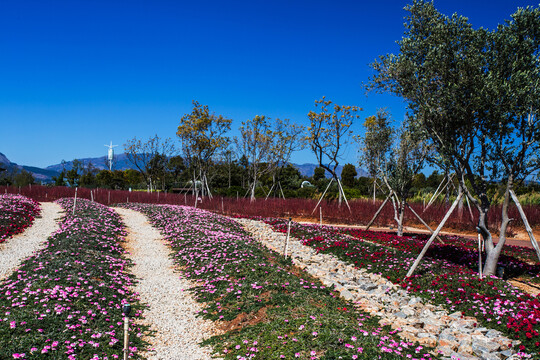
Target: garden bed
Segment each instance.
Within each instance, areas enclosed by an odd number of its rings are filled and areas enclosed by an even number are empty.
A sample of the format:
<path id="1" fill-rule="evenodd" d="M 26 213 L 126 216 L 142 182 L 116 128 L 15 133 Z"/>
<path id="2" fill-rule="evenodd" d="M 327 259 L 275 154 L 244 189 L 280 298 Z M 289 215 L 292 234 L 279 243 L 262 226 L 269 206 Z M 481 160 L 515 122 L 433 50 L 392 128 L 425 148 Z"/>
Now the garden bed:
<path id="1" fill-rule="evenodd" d="M 346 262 L 383 276 L 411 292 L 428 300 L 434 305 L 443 305 L 450 311 L 461 311 L 464 315 L 477 317 L 479 325 L 501 331 L 509 337 L 521 341 L 520 350 L 529 353 L 538 354 L 540 347 L 539 321 L 540 317 L 540 303 L 537 298 L 522 292 L 503 280 L 494 276 L 481 279 L 474 270 L 478 256 L 471 244 L 462 239 L 455 239 L 446 245 L 436 244 L 421 263 L 412 277 L 407 278 L 406 274 L 426 240 L 373 232 L 314 225 L 303 225 L 292 222 L 291 235 L 302 240 L 305 245 L 313 247 L 319 252 L 332 254 Z M 501 259 L 501 264 L 517 272 L 521 266 L 526 266 L 525 262 L 512 256 L 517 251 L 511 248 Z M 263 219 L 277 231 L 286 232 L 287 222 L 282 219 Z M 527 259 L 528 254 L 521 254 Z M 537 265 L 529 265 L 536 269 Z"/>
<path id="2" fill-rule="evenodd" d="M 134 308 L 134 317 L 140 316 L 141 306 L 128 288 L 134 280 L 127 272 L 130 264 L 124 256 L 125 252 L 120 245 L 125 234 L 118 215 L 109 208 L 86 200 L 78 199 L 75 214 L 72 214 L 73 199 L 62 199 L 57 202 L 67 211 L 65 217 L 61 220 L 60 229 L 48 239 L 45 248 L 26 260 L 15 273 L 0 283 L 0 359 L 40 359 L 44 358 L 65 359 L 117 359 L 122 357 L 122 303 L 129 302 Z M 132 326 L 130 342 L 130 358 L 137 359 L 140 351 L 146 344 L 139 338 L 147 329 L 139 326 Z"/>
<path id="3" fill-rule="evenodd" d="M 32 224 L 34 220 L 40 213 L 40 209 L 39 205 L 36 201 L 20 195 L 6 194 L 2 194 L 0 197 L 0 244 L 11 237 L 22 232 Z"/>
<path id="4" fill-rule="evenodd" d="M 390 328 L 379 326 L 379 318 L 357 310 L 314 277 L 294 266 L 290 260 L 268 249 L 247 234 L 239 224 L 228 218 L 202 210 L 180 206 L 159 206 L 136 204 L 127 204 L 123 206 L 146 213 L 152 224 L 160 230 L 172 248 L 175 262 L 185 277 L 197 284 L 190 290 L 205 307 L 199 315 L 216 322 L 225 334 L 211 338 L 206 342 L 214 346 L 215 352 L 226 359 L 270 358 L 303 359 L 369 359 L 376 358 L 387 359 L 414 358 L 425 359 L 437 357 L 427 353 L 430 349 L 402 340 Z"/>

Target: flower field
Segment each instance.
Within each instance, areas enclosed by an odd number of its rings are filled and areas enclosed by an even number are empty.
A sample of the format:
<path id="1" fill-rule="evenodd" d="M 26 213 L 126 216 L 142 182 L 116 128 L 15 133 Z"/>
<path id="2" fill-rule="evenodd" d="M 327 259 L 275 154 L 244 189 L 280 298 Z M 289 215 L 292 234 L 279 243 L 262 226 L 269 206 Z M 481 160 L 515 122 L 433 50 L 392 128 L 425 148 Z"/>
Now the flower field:
<path id="1" fill-rule="evenodd" d="M 518 339 L 522 342 L 519 350 L 538 355 L 540 348 L 540 300 L 522 292 L 503 280 L 496 277 L 480 279 L 475 271 L 478 255 L 466 240 L 460 239 L 446 245 L 438 244 L 428 253 L 412 277 L 406 279 L 406 274 L 426 240 L 402 237 L 381 233 L 361 231 L 353 229 L 339 229 L 323 226 L 292 223 L 291 235 L 303 240 L 304 244 L 316 248 L 318 252 L 333 254 L 342 260 L 383 276 L 413 293 L 427 299 L 432 303 L 444 305 L 449 311 L 461 311 L 464 315 L 477 317 L 479 325 L 501 331 L 511 338 Z M 502 258 L 503 264 L 515 269 L 522 261 L 512 256 L 513 249 Z M 285 232 L 287 227 L 286 221 L 282 219 L 264 219 L 278 231 Z"/>
<path id="2" fill-rule="evenodd" d="M 60 223 L 60 229 L 49 238 L 44 248 L 28 259 L 8 278 L 0 283 L 0 359 L 115 359 L 122 358 L 123 321 L 120 304 L 127 301 L 134 307 L 135 317 L 140 315 L 141 307 L 136 298 L 128 289 L 134 279 L 126 272 L 130 265 L 124 256 L 125 251 L 119 246 L 125 234 L 119 216 L 112 210 L 102 205 L 78 199 L 75 214 L 72 216 L 73 199 L 62 199 L 57 202 L 67 211 Z M 130 350 L 132 359 L 140 358 L 139 351 L 146 346 L 139 336 L 146 332 L 147 328 L 135 327 L 131 332 L 139 335 L 130 337 Z"/>
<path id="3" fill-rule="evenodd" d="M 313 211 L 317 203 L 317 199 L 306 199 L 292 198 L 288 199 L 270 198 L 266 200 L 262 198 L 252 201 L 239 193 L 240 199 L 215 196 L 211 199 L 205 198 L 197 202 L 197 207 L 231 216 L 291 217 L 302 218 L 308 218 L 318 221 L 319 217 L 319 210 Z M 195 197 L 190 194 L 181 194 L 137 191 L 78 188 L 78 197 L 87 199 L 91 199 L 105 205 L 128 202 L 137 203 L 183 205 L 195 206 Z M 345 206 L 339 206 L 338 201 L 322 200 L 321 205 L 324 222 L 360 225 L 366 225 L 382 203 L 382 200 L 355 199 L 350 201 L 351 211 Z M 75 196 L 75 189 L 67 187 L 53 187 L 35 185 L 21 188 L 5 186 L 0 186 L 0 192 L 20 194 L 38 201 L 52 201 L 62 198 Z M 411 203 L 412 208 L 429 224 L 436 226 L 444 216 L 450 205 L 442 203 L 435 203 L 426 211 L 421 203 Z M 478 214 L 474 208 L 472 220 L 467 211 L 458 212 L 447 221 L 445 228 L 473 232 L 478 221 Z M 395 226 L 394 213 L 392 206 L 388 203 L 381 212 L 374 225 L 382 227 Z M 524 205 L 523 208 L 532 227 L 537 228 L 540 224 L 540 206 Z M 492 231 L 497 231 L 501 223 L 501 205 L 493 205 L 489 215 L 489 226 Z M 405 210 L 405 224 L 423 227 L 409 210 Z M 516 219 L 521 219 L 516 207 L 511 205 L 509 209 L 509 217 Z M 522 226 L 521 220 L 518 220 L 510 224 L 509 234 Z"/>
<path id="4" fill-rule="evenodd" d="M 137 204 L 126 204 L 122 206 L 140 211 L 147 215 L 151 223 L 160 230 L 172 248 L 175 262 L 182 271 L 184 276 L 198 284 L 190 290 L 205 307 L 200 315 L 215 322 L 224 333 L 209 339 L 207 343 L 213 345 L 215 352 L 226 359 L 247 359 L 255 357 L 261 359 L 399 359 L 404 358 L 427 359 L 432 358 L 427 349 L 402 340 L 388 327 L 380 327 L 377 318 L 352 308 L 350 304 L 305 272 L 294 266 L 290 260 L 266 248 L 251 237 L 233 220 L 207 211 L 181 206 L 161 206 Z"/>
<path id="5" fill-rule="evenodd" d="M 0 244 L 12 236 L 22 232 L 33 223 L 34 219 L 40 214 L 40 209 L 39 205 L 36 201 L 20 195 L 2 194 L 0 197 Z"/>

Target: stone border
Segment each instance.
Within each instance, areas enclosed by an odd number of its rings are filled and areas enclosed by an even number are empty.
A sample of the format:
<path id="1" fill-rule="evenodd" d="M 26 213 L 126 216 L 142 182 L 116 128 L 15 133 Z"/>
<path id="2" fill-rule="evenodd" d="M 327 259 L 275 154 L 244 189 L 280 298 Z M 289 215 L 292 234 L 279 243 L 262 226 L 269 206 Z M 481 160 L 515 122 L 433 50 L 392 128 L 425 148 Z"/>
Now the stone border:
<path id="1" fill-rule="evenodd" d="M 461 312 L 449 313 L 441 306 L 435 306 L 426 302 L 421 298 L 410 295 L 406 290 L 400 288 L 380 275 L 369 273 L 364 269 L 357 269 L 353 266 L 345 263 L 328 254 L 317 254 L 314 249 L 303 245 L 300 240 L 290 237 L 288 247 L 293 263 L 319 279 L 327 286 L 334 286 L 344 299 L 351 301 L 360 309 L 372 315 L 380 316 L 380 325 L 390 325 L 404 339 L 435 348 L 446 359 L 458 359 L 465 360 L 480 359 L 487 360 L 520 359 L 513 349 L 520 344 L 520 340 L 512 340 L 506 337 L 499 331 L 482 327 L 476 327 L 477 321 L 474 317 L 463 316 Z M 282 253 L 286 238 L 286 234 L 274 232 L 270 225 L 260 221 L 245 219 L 235 219 L 256 239 L 272 250 Z M 512 343 L 512 348 L 507 347 Z"/>

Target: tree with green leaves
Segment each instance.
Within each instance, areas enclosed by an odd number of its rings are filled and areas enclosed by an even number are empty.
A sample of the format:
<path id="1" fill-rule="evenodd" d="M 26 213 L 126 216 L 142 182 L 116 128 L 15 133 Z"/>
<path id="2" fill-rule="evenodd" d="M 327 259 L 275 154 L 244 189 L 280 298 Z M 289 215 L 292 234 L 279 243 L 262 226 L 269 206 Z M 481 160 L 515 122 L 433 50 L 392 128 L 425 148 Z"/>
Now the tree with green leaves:
<path id="1" fill-rule="evenodd" d="M 341 174 L 341 180 L 343 185 L 351 188 L 355 186 L 355 179 L 358 174 L 357 173 L 355 166 L 349 163 L 344 165 Z"/>
<path id="2" fill-rule="evenodd" d="M 184 155 L 184 159 L 188 161 L 192 172 L 192 180 L 195 185 L 199 179 L 202 183 L 202 195 L 205 196 L 209 190 L 208 183 L 208 174 L 211 162 L 219 152 L 227 146 L 229 139 L 224 135 L 230 130 L 231 120 L 226 118 L 221 115 L 216 115 L 210 112 L 208 105 L 200 105 L 197 101 L 193 101 L 193 108 L 191 112 L 182 116 L 176 134 L 180 138 Z"/>
<path id="3" fill-rule="evenodd" d="M 390 150 L 392 142 L 392 129 L 390 125 L 390 115 L 386 109 L 378 109 L 376 115 L 372 115 L 366 118 L 364 123 L 365 133 L 364 137 L 356 137 L 360 144 L 361 156 L 361 161 L 366 166 L 369 173 L 373 180 L 373 201 L 375 201 L 376 193 L 377 179 L 380 173 L 380 169 L 385 167 L 385 163 L 386 155 Z"/>
<path id="4" fill-rule="evenodd" d="M 20 171 L 16 171 L 16 172 L 13 177 L 13 185 L 16 186 L 22 187 L 34 184 L 35 180 L 31 172 L 28 171 L 24 169 L 20 169 Z"/>
<path id="5" fill-rule="evenodd" d="M 460 183 L 460 189 L 479 212 L 479 228 L 486 245 L 487 258 L 483 273 L 494 274 L 499 256 L 505 242 L 507 226 L 510 220 L 507 215 L 509 201 L 514 184 L 539 169 L 538 152 L 539 127 L 536 119 L 540 97 L 539 75 L 540 11 L 532 8 L 520 9 L 512 15 L 512 20 L 492 31 L 473 28 L 466 18 L 455 14 L 449 18 L 437 11 L 431 2 L 415 1 L 407 7 L 406 32 L 399 44 L 400 52 L 383 56 L 372 65 L 375 74 L 370 83 L 371 88 L 394 93 L 406 99 L 416 127 L 431 144 L 441 159 L 453 169 Z M 495 247 L 488 222 L 488 214 L 491 204 L 488 188 L 489 182 L 495 180 L 505 181 L 506 189 L 502 210 L 503 222 L 499 230 L 499 242 Z"/>
<path id="6" fill-rule="evenodd" d="M 406 128 L 407 124 L 403 124 L 399 130 L 393 129 L 390 123 L 390 114 L 385 110 L 379 110 L 376 116 L 369 116 L 364 123 L 365 129 L 365 135 L 360 139 L 362 158 L 374 179 L 380 178 L 387 189 L 394 208 L 394 218 L 397 224 L 397 235 L 402 237 L 403 229 L 404 213 L 415 176 L 420 172 L 429 153 L 429 148 L 419 135 Z"/>
<path id="7" fill-rule="evenodd" d="M 345 106 L 334 104 L 324 96 L 319 100 L 314 101 L 316 110 L 308 113 L 310 124 L 307 130 L 306 142 L 308 143 L 316 157 L 319 165 L 331 174 L 333 179 L 340 184 L 336 171 L 346 146 L 352 133 L 350 129 L 351 125 L 359 118 L 358 112 L 363 110 L 356 106 Z M 340 205 L 342 201 L 342 188 L 338 185 L 339 199 Z"/>
<path id="8" fill-rule="evenodd" d="M 326 179 L 326 170 L 323 168 L 319 166 L 315 168 L 314 171 L 313 177 L 312 177 L 314 182 L 319 182 Z"/>

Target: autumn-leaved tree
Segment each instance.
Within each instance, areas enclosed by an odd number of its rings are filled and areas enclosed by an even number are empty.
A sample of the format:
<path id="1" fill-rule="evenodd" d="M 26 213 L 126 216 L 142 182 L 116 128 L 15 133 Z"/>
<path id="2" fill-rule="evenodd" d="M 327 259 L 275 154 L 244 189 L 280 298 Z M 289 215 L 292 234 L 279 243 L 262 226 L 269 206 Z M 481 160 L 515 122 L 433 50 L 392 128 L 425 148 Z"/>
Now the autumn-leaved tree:
<path id="1" fill-rule="evenodd" d="M 209 189 L 208 182 L 208 174 L 211 162 L 219 152 L 227 146 L 229 139 L 224 135 L 230 130 L 231 120 L 219 115 L 211 113 L 208 106 L 199 104 L 197 101 L 193 101 L 193 107 L 192 112 L 181 117 L 180 123 L 177 129 L 177 135 L 181 141 L 184 154 L 184 160 L 189 161 L 192 173 L 192 179 L 194 187 L 198 179 L 202 184 L 202 195 L 204 196 Z"/>
<path id="2" fill-rule="evenodd" d="M 346 146 L 352 134 L 350 127 L 359 117 L 358 112 L 363 110 L 356 106 L 346 106 L 334 104 L 329 100 L 324 97 L 315 101 L 315 110 L 308 113 L 310 124 L 307 130 L 306 142 L 308 143 L 316 157 L 319 165 L 330 173 L 335 181 L 339 183 L 339 180 L 336 171 Z M 339 202 L 341 205 L 342 199 L 342 194 L 339 190 Z"/>

